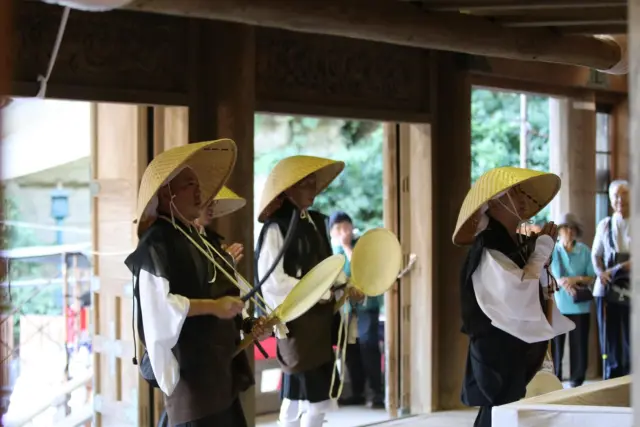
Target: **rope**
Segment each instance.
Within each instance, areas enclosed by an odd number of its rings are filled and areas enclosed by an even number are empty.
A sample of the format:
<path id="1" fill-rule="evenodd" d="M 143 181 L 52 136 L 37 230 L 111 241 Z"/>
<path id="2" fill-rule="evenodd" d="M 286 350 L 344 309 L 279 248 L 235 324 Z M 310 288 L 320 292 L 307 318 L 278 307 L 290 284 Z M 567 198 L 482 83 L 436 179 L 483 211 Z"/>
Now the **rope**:
<path id="1" fill-rule="evenodd" d="M 70 11 L 70 7 L 64 7 L 63 13 L 51 56 L 48 64 L 47 71 L 45 76 L 39 75 L 38 80 L 40 87 L 38 92 L 35 98 L 44 99 L 45 97 L 47 88 L 47 84 L 49 80 L 55 64 L 65 31 Z"/>
<path id="2" fill-rule="evenodd" d="M 337 343 L 337 348 L 335 354 L 335 359 L 330 388 L 329 397 L 330 399 L 335 400 L 339 399 L 342 394 L 345 382 L 346 362 L 346 352 L 348 341 L 349 313 L 345 311 L 340 322 Z M 341 368 L 339 372 L 339 379 L 340 383 L 337 390 L 334 395 L 334 388 L 337 377 L 338 365 L 340 364 Z M 343 330 L 344 332 L 344 338 L 343 335 Z"/>

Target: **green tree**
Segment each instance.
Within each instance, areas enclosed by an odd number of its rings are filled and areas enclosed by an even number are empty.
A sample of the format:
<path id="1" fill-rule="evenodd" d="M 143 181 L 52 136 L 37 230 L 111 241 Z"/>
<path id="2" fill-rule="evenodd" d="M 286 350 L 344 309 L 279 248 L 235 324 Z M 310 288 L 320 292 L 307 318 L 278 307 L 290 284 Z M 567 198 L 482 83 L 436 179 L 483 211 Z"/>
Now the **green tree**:
<path id="1" fill-rule="evenodd" d="M 493 168 L 503 166 L 518 166 L 520 162 L 520 95 L 515 93 L 494 91 L 486 89 L 474 89 L 472 93 L 472 139 L 471 143 L 472 175 L 472 183 L 485 172 Z M 548 139 L 549 131 L 548 98 L 534 95 L 528 95 L 527 100 L 528 141 L 527 160 L 527 167 L 539 170 L 549 170 L 549 154 Z M 532 219 L 536 222 L 548 220 L 549 215 L 549 206 Z"/>
<path id="2" fill-rule="evenodd" d="M 344 161 L 347 165 L 344 170 L 332 184 L 315 199 L 314 208 L 327 214 L 337 210 L 343 210 L 351 215 L 358 229 L 365 230 L 383 225 L 382 148 L 384 135 L 382 126 L 379 122 L 361 121 L 343 121 L 303 117 L 290 116 L 286 118 L 290 136 L 288 142 L 277 149 L 267 149 L 255 154 L 255 174 L 267 174 L 279 160 L 288 156 L 303 154 L 325 156 L 326 147 L 310 147 L 308 142 L 309 134 L 327 121 L 334 121 L 336 126 L 341 123 L 339 131 L 341 141 L 332 141 L 332 146 L 337 146 L 338 150 L 333 150 L 329 157 Z M 255 123 L 257 135 L 263 130 L 270 118 L 262 115 L 256 115 Z"/>

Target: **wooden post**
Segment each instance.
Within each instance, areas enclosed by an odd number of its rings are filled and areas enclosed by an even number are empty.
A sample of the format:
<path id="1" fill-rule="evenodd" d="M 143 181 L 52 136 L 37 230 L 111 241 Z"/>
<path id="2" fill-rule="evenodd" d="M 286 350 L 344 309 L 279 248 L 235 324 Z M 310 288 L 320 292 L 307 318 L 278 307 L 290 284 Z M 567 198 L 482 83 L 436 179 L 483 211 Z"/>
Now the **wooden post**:
<path id="1" fill-rule="evenodd" d="M 223 235 L 227 243 L 238 242 L 244 245 L 244 261 L 239 264 L 239 272 L 252 284 L 253 270 L 253 221 L 254 193 L 253 189 L 255 76 L 255 36 L 253 27 L 238 24 L 193 20 L 190 29 L 190 71 L 187 77 L 190 83 L 189 94 L 189 142 L 196 142 L 226 137 L 234 140 L 238 148 L 238 155 L 234 170 L 227 185 L 247 200 L 245 207 L 232 215 L 215 220 L 213 227 Z M 251 388 L 241 399 L 249 427 L 255 424 L 255 392 Z M 247 350 L 253 364 L 253 345 Z"/>
<path id="2" fill-rule="evenodd" d="M 432 219 L 431 282 L 432 292 L 431 301 L 415 302 L 415 304 L 427 304 L 432 307 L 433 327 L 431 364 L 433 375 L 432 381 L 431 406 L 435 411 L 461 407 L 460 394 L 467 352 L 467 338 L 459 332 L 461 323 L 459 273 L 468 249 L 452 245 L 452 237 L 460 207 L 470 187 L 471 179 L 471 87 L 468 76 L 464 71 L 457 69 L 454 54 L 439 52 L 434 56 L 437 60 L 435 77 L 432 87 L 436 103 L 431 160 L 430 164 L 432 177 L 431 205 Z M 430 339 L 425 335 L 424 340 Z"/>
<path id="3" fill-rule="evenodd" d="M 631 187 L 630 191 L 631 211 L 631 228 L 632 284 L 634 301 L 640 301 L 640 0 L 629 0 L 629 36 L 630 42 L 629 55 L 630 75 L 629 73 L 630 87 L 629 93 L 630 101 L 630 112 L 629 119 L 630 127 L 629 136 L 631 160 L 630 165 Z M 640 418 L 640 368 L 640 340 L 637 333 L 640 328 L 640 311 L 636 303 L 632 310 L 632 354 L 633 375 L 632 388 L 632 405 L 634 412 L 634 425 L 637 425 Z"/>
<path id="4" fill-rule="evenodd" d="M 398 399 L 399 395 L 400 366 L 399 361 L 399 341 L 398 282 L 384 295 L 385 323 L 385 333 L 384 337 L 385 347 L 385 398 L 387 410 L 390 416 L 394 418 L 398 416 L 399 403 Z M 384 226 L 398 235 L 399 223 L 399 212 L 398 214 L 400 180 L 398 166 L 399 145 L 397 123 L 385 123 L 385 140 L 383 156 L 384 216 Z"/>

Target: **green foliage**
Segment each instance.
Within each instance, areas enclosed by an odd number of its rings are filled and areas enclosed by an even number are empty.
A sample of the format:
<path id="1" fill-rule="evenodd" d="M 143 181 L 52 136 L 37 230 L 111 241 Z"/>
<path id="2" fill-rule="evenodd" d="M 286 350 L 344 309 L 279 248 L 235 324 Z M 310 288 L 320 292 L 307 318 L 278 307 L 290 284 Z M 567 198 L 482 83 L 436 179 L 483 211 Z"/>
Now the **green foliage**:
<path id="1" fill-rule="evenodd" d="M 520 95 L 515 93 L 494 91 L 485 89 L 475 89 L 472 93 L 472 140 L 471 144 L 472 164 L 472 182 L 489 169 L 502 166 L 519 166 L 520 160 Z M 527 158 L 527 168 L 549 171 L 549 154 L 548 139 L 549 131 L 548 98 L 528 94 L 527 99 L 528 143 Z M 551 210 L 547 207 L 532 220 L 536 222 L 547 221 Z"/>
<path id="2" fill-rule="evenodd" d="M 339 133 L 342 140 L 337 144 L 339 148 L 328 156 L 346 162 L 345 171 L 322 193 L 315 199 L 314 208 L 328 215 L 337 210 L 343 210 L 353 218 L 356 227 L 363 230 L 381 226 L 383 222 L 382 154 L 383 138 L 383 129 L 381 123 L 364 121 L 335 121 L 336 127 L 342 122 Z M 325 119 L 292 116 L 286 118 L 290 133 L 288 142 L 277 149 L 267 150 L 256 154 L 255 169 L 257 175 L 266 175 L 280 159 L 297 154 L 327 156 L 324 147 L 315 147 L 308 144 L 309 134 L 318 128 Z M 266 126 L 267 119 L 261 115 L 255 115 L 256 135 Z"/>

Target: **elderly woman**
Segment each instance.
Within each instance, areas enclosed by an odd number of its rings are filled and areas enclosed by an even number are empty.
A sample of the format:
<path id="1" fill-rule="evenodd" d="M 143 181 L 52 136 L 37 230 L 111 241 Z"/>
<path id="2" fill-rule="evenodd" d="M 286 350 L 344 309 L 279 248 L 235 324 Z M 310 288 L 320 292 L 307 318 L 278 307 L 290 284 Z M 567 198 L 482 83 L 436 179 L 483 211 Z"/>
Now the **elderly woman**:
<path id="1" fill-rule="evenodd" d="M 559 243 L 555 246 L 552 257 L 551 270 L 561 288 L 554 294 L 557 307 L 560 312 L 575 323 L 576 328 L 569 332 L 570 370 L 570 383 L 571 387 L 581 386 L 585 379 L 588 362 L 588 341 L 590 325 L 590 314 L 592 295 L 590 287 L 593 283 L 596 275 L 591 260 L 590 247 L 577 240 L 582 236 L 583 228 L 579 220 L 571 213 L 564 215 L 558 224 Z M 562 364 L 566 335 L 557 335 L 552 342 L 555 374 L 562 381 Z"/>
<path id="2" fill-rule="evenodd" d="M 602 220 L 597 227 L 592 250 L 592 259 L 594 268 L 598 277 L 594 289 L 594 295 L 596 299 L 601 350 L 604 363 L 604 379 L 616 378 L 630 373 L 629 311 L 629 274 L 631 266 L 629 258 L 630 244 L 629 213 L 629 185 L 627 181 L 621 180 L 616 180 L 609 185 L 609 194 L 611 205 L 614 211 L 613 215 Z"/>
<path id="3" fill-rule="evenodd" d="M 560 179 L 555 175 L 521 168 L 505 167 L 491 170 L 479 178 L 467 195 L 461 208 L 453 238 L 454 244 L 471 246 L 461 273 L 461 298 L 462 332 L 470 336 L 465 376 L 462 388 L 462 402 L 468 406 L 480 406 L 480 411 L 473 427 L 490 427 L 492 407 L 517 401 L 525 396 L 527 386 L 543 364 L 550 340 L 573 329 L 575 325 L 558 311 L 550 296 L 553 291 L 546 268 L 556 242 L 557 228 L 553 223 L 546 224 L 539 234 L 528 237 L 517 232 L 521 224 L 542 210 L 557 193 L 560 187 Z"/>

